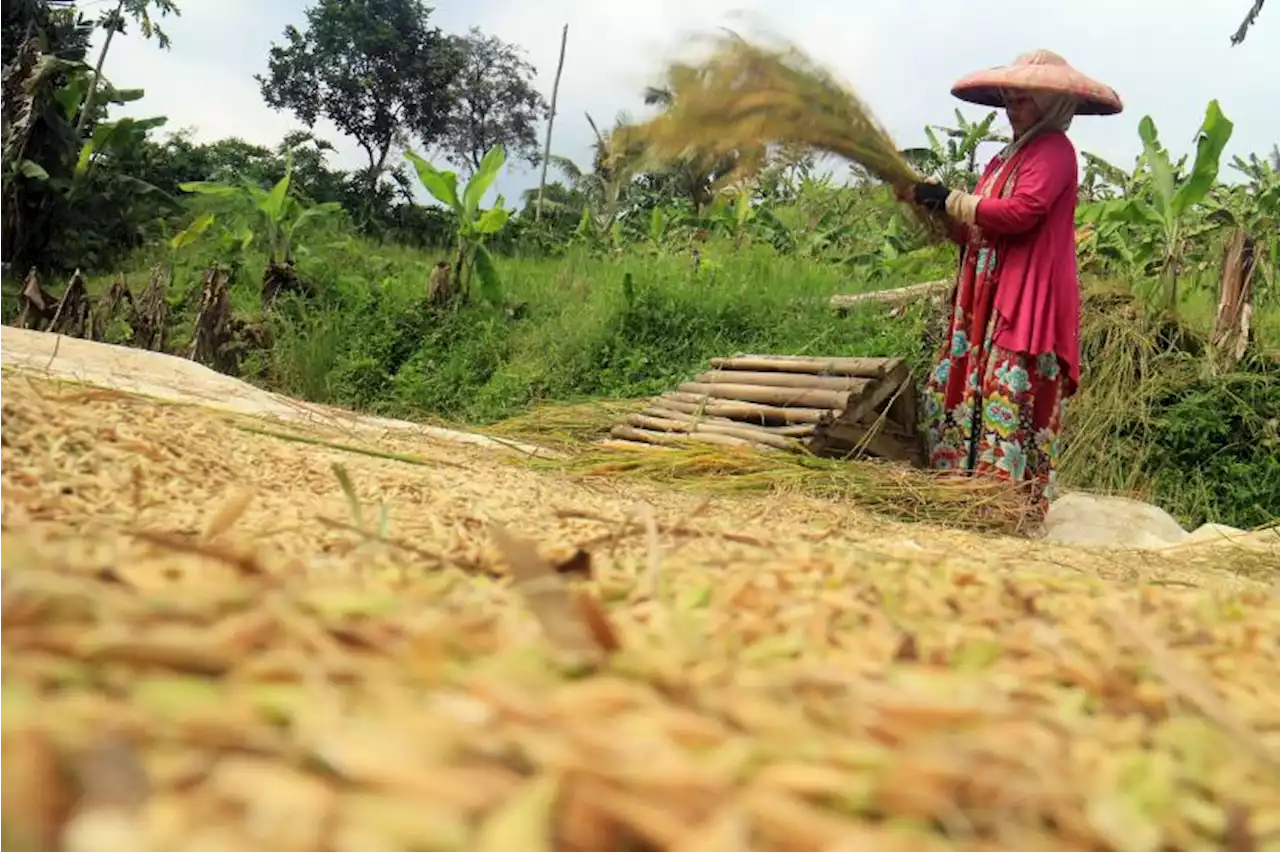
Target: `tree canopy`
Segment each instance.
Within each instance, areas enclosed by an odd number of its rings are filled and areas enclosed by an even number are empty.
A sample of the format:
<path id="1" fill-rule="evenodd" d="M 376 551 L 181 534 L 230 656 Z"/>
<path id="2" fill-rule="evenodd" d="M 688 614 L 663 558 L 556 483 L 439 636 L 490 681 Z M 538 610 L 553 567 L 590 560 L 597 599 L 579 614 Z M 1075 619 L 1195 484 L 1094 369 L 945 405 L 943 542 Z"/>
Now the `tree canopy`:
<path id="1" fill-rule="evenodd" d="M 443 132 L 435 146 L 450 162 L 469 171 L 477 169 L 486 152 L 500 143 L 511 156 L 535 164 L 539 157 L 536 125 L 548 115 L 547 103 L 531 82 L 536 71 L 516 47 L 472 28 L 467 35 L 455 39 L 463 63 L 450 88 L 452 107 Z"/>
<path id="2" fill-rule="evenodd" d="M 404 134 L 426 140 L 437 140 L 446 128 L 452 102 L 449 89 L 462 66 L 463 57 L 456 42 L 427 23 L 431 9 L 418 0 L 321 0 L 306 12 L 308 25 L 305 32 L 291 25 L 285 29 L 285 44 L 271 46 L 267 74 L 256 76 L 268 106 L 290 110 L 310 129 L 323 116 L 356 141 L 368 157 L 367 180 L 372 187 L 383 173 L 392 144 Z"/>

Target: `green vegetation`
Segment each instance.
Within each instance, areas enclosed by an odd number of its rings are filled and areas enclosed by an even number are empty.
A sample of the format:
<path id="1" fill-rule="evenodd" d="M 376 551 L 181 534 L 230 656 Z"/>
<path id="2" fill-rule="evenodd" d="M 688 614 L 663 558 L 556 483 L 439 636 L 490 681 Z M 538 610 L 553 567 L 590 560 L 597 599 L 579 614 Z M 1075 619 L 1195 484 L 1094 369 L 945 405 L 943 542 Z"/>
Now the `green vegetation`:
<path id="1" fill-rule="evenodd" d="M 564 180 L 547 184 L 539 217 L 534 189 L 517 209 L 485 200 L 507 156 L 536 160 L 532 129 L 546 111 L 517 50 L 476 32 L 454 37 L 426 27 L 427 11 L 417 0 L 321 1 L 269 56 L 263 98 L 312 124 L 326 116 L 359 142 L 368 166 L 350 174 L 327 165 L 328 143 L 297 133 L 272 150 L 233 139 L 198 145 L 185 136 L 155 137 L 163 119 L 109 121 L 109 108 L 144 96 L 100 83 L 82 132 L 76 132 L 94 73 L 85 60 L 91 26 L 71 4 L 32 0 L 4 13 L 4 320 L 12 324 L 23 310 L 24 276 L 34 268 L 56 296 L 70 271 L 84 269 L 90 294 L 104 293 L 120 272 L 135 291 L 149 278 L 163 282 L 169 350 L 186 356 L 201 333 L 212 361 L 258 384 L 308 399 L 400 416 L 493 424 L 540 403 L 632 398 L 667 390 L 716 355 L 742 351 L 929 357 L 920 340 L 941 309 L 927 302 L 860 308 L 842 316 L 828 309 L 828 297 L 945 278 L 954 270 L 955 248 L 936 244 L 885 185 L 859 170 L 839 184 L 805 150 L 731 151 L 653 163 L 626 115 L 602 133 L 588 166 L 554 155 L 550 164 Z M 1280 506 L 1280 239 L 1280 149 L 1218 167 L 1232 125 L 1213 102 L 1189 163 L 1160 147 L 1153 118 L 1142 121 L 1143 153 L 1129 172 L 1084 153 L 1079 238 L 1081 268 L 1089 281 L 1084 386 L 1069 414 L 1068 484 L 1149 496 L 1190 524 L 1210 520 L 1250 527 L 1271 520 Z M 996 114 L 958 115 L 955 127 L 930 127 L 924 145 L 900 151 L 902 161 L 957 185 L 969 184 L 1001 138 Z M 1252 342 L 1241 360 L 1213 344 L 1223 269 L 1252 283 Z M 373 58 L 368 98 L 345 98 L 348 69 Z M 458 167 L 456 174 L 413 152 L 400 164 L 387 155 L 400 136 Z M 141 344 L 127 322 L 99 324 L 111 341 Z M 671 90 L 652 90 L 646 98 L 659 109 L 679 106 Z M 414 172 L 437 204 L 415 204 Z M 460 109 L 485 112 L 469 136 Z M 750 181 L 730 181 L 745 158 L 751 159 Z"/>

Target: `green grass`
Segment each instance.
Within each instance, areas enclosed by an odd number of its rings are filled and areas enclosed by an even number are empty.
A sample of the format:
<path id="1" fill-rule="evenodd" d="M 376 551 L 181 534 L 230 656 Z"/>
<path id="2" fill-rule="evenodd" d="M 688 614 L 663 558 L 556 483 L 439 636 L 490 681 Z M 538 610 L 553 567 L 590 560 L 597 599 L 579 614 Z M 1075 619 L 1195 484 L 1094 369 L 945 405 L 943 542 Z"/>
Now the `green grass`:
<path id="1" fill-rule="evenodd" d="M 919 309 L 888 321 L 883 307 L 840 318 L 826 307 L 830 295 L 915 282 L 858 280 L 841 268 L 777 256 L 768 246 L 737 250 L 726 244 L 708 246 L 696 271 L 687 255 L 632 254 L 609 258 L 572 250 L 560 258 L 506 258 L 499 263 L 505 289 L 501 305 L 478 303 L 462 311 L 425 309 L 421 304 L 434 255 L 349 239 L 333 241 L 299 260 L 300 272 L 322 292 L 317 305 L 288 301 L 270 321 L 275 344 L 269 354 L 248 365 L 246 378 L 280 391 L 313 400 L 410 418 L 432 415 L 469 423 L 487 423 L 517 415 L 537 401 L 632 397 L 660 392 L 693 375 L 710 357 L 744 351 L 854 355 L 914 356 L 919 347 Z M 194 302 L 202 261 L 194 258 L 176 266 L 172 303 Z M 257 313 L 257 276 L 251 271 L 241 275 L 233 290 L 233 304 L 243 314 Z M 139 287 L 146 278 L 139 272 L 129 276 Z M 139 257 L 139 268 L 160 258 Z M 95 290 L 111 279 L 95 279 Z"/>

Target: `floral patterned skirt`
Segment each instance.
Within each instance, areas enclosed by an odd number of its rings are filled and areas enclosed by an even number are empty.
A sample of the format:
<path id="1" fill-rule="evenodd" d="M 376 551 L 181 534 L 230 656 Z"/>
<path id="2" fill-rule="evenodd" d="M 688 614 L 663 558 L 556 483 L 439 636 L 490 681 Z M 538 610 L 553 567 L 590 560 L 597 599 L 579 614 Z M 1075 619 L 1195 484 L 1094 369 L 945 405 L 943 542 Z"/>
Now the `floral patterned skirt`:
<path id="1" fill-rule="evenodd" d="M 942 352 L 922 391 L 927 449 L 931 466 L 940 470 L 969 471 L 1027 485 L 1033 508 L 1042 520 L 1053 494 L 1064 413 L 1061 366 L 1055 354 L 1033 355 L 1011 351 L 992 344 L 989 332 L 982 346 L 969 346 L 964 334 L 956 331 L 950 346 Z"/>

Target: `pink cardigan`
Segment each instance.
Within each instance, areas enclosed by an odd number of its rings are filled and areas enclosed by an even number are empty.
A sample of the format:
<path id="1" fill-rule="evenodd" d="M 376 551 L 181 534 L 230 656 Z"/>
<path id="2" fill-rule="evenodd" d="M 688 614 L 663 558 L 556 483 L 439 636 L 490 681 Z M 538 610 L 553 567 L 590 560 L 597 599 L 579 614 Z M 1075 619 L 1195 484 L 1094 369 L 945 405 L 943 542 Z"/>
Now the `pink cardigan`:
<path id="1" fill-rule="evenodd" d="M 998 279 L 995 300 L 997 316 L 994 343 L 1004 348 L 1029 354 L 1055 353 L 1066 368 L 1066 395 L 1074 394 L 1080 380 L 1080 287 L 1077 272 L 1075 234 L 1078 176 L 1076 150 L 1064 132 L 1045 132 L 1014 155 L 1016 171 L 1013 191 L 1006 197 L 983 197 L 977 205 L 975 221 L 996 249 L 998 260 Z M 983 177 L 984 184 L 999 164 L 998 158 L 989 163 Z M 967 227 L 955 235 L 967 240 Z"/>

